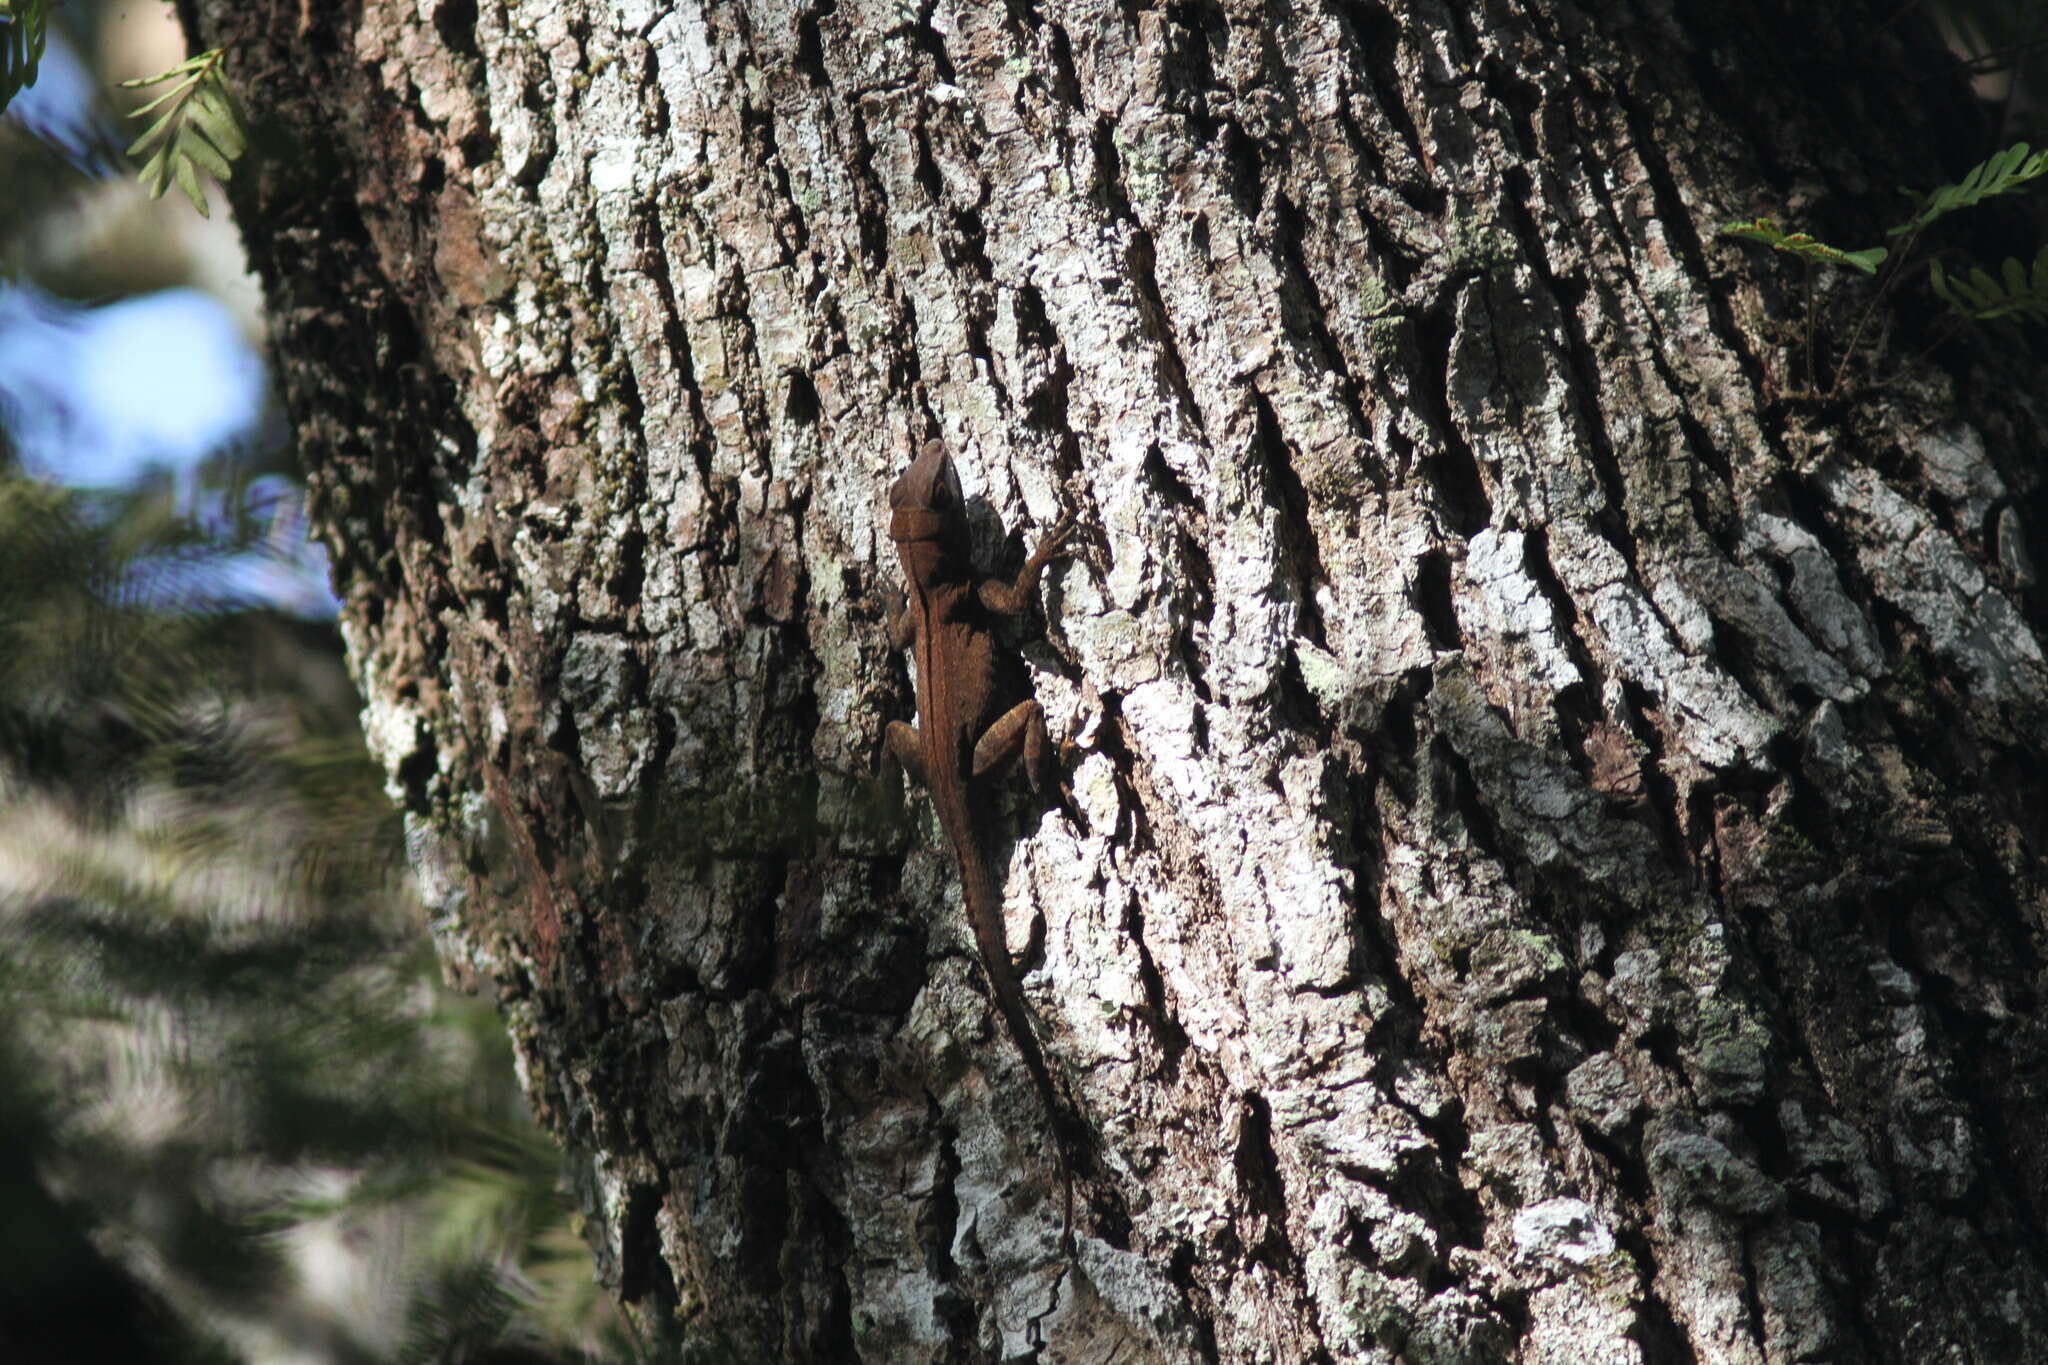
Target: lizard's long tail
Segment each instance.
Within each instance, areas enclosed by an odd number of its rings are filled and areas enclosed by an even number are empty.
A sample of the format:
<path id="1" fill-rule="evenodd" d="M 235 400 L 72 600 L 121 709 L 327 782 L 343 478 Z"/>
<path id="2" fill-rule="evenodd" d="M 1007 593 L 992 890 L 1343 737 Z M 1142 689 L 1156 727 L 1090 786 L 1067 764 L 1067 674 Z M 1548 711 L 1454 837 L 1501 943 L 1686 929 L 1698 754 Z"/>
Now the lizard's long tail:
<path id="1" fill-rule="evenodd" d="M 1073 1179 L 1066 1138 L 1066 1112 L 1028 1018 L 1021 982 L 1010 959 L 1003 923 L 1000 899 L 983 853 L 970 831 L 965 838 L 952 839 L 959 863 L 965 905 L 997 1010 L 1034 1080 L 1046 1112 L 1063 1191 L 1061 1247 L 1072 1255 Z"/>

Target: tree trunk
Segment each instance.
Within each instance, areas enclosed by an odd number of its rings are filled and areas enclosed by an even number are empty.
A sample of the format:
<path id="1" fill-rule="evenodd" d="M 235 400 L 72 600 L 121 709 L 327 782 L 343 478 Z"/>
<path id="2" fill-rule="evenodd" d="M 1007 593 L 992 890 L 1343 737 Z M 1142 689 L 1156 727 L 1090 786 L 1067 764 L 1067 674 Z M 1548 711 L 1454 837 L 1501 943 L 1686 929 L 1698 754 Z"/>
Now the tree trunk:
<path id="1" fill-rule="evenodd" d="M 1522 5 L 982 4 L 433 0 L 298 8 L 209 0 L 191 17 L 206 44 L 230 37 L 270 148 L 236 184 L 377 750 L 406 809 L 446 960 L 501 993 L 534 1103 L 577 1155 L 600 1273 L 660 1333 L 772 1361 L 2009 1362 L 2048 1337 L 2042 926 L 2047 672 L 2025 538 L 2043 519 L 2039 409 L 2007 359 L 1967 337 L 1916 361 L 1938 322 L 1904 291 L 1824 398 L 1868 286 L 1824 281 L 1811 375 L 1796 279 L 1712 233 L 1726 219 L 1788 211 L 1832 240 L 1880 240 L 1902 185 L 1932 187 L 1995 148 L 1895 0 L 1831 7 Z M 886 533 L 888 483 L 935 436 L 959 464 L 984 565 L 1007 568 L 1068 507 L 1083 516 L 1085 553 L 1048 573 L 1039 624 L 1015 636 L 1067 759 L 1068 800 L 984 811 L 1038 1038 L 1082 1125 L 1074 1252 L 1064 1253 L 1049 1115 L 990 1001 L 935 820 L 875 821 L 867 792 L 884 722 L 910 715 L 910 674 L 884 623 L 901 585 Z"/>

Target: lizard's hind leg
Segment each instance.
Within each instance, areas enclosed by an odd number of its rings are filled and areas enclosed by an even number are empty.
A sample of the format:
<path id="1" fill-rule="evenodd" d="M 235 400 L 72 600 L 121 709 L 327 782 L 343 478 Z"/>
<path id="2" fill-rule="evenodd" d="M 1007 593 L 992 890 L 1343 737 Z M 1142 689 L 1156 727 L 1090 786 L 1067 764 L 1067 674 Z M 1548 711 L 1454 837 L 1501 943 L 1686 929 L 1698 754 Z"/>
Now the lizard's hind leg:
<path id="1" fill-rule="evenodd" d="M 1015 761 L 1021 753 L 1028 777 L 1034 790 L 1044 790 L 1051 750 L 1042 707 L 1036 700 L 1028 700 L 1017 704 L 991 724 L 976 744 L 973 756 L 973 776 L 979 780 Z"/>
<path id="2" fill-rule="evenodd" d="M 903 721 L 891 721 L 886 725 L 881 767 L 884 777 L 890 776 L 892 768 L 909 776 L 912 781 L 920 785 L 928 785 L 927 771 L 921 736 L 915 726 Z"/>

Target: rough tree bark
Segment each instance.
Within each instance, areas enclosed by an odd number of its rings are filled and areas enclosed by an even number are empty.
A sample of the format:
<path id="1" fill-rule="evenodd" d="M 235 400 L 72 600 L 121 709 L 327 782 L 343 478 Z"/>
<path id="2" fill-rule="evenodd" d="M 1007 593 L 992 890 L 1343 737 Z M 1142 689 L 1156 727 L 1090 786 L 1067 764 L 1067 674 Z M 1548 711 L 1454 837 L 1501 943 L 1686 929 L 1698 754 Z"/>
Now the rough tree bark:
<path id="1" fill-rule="evenodd" d="M 534 1102 L 578 1156 L 600 1273 L 661 1330 L 765 1360 L 2008 1362 L 2048 1336 L 2043 984 L 2044 622 L 2025 542 L 2041 525 L 2040 410 L 2003 357 L 1967 342 L 1912 361 L 1934 324 L 1905 304 L 1895 345 L 1827 401 L 1798 401 L 1797 298 L 1711 226 L 1787 206 L 1853 246 L 1896 217 L 1895 186 L 1944 180 L 1994 147 L 1896 4 L 1656 6 L 1174 3 L 406 0 L 327 8 L 205 0 L 186 16 L 206 44 L 233 36 L 272 149 L 236 185 L 376 747 L 407 812 L 447 961 L 502 995 Z M 1093 1135 L 1077 1256 L 1062 1258 L 1046 1115 L 991 1009 L 930 815 L 878 827 L 862 798 L 883 721 L 909 712 L 908 665 L 886 647 L 885 487 L 928 436 L 955 451 L 993 564 L 1073 506 L 1092 522 L 1089 554 L 1052 572 L 1024 647 L 1050 718 L 1076 736 L 1070 809 L 999 811 L 1009 924 L 1047 1055 Z M 1860 301 L 1824 296 L 1823 350 Z"/>

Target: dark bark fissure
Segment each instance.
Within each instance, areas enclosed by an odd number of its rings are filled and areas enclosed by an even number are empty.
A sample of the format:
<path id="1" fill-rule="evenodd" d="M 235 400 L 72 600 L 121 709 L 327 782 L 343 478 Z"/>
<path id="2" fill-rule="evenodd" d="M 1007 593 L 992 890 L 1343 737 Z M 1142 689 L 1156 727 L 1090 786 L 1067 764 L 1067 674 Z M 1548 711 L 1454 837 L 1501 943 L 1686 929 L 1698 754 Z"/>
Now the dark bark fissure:
<path id="1" fill-rule="evenodd" d="M 1416 376 L 1438 449 L 1424 461 L 1422 472 L 1436 490 L 1450 528 L 1467 539 L 1492 522 L 1493 508 L 1479 460 L 1460 433 L 1452 416 L 1448 378 L 1451 352 L 1455 343 L 1455 327 L 1448 298 L 1438 308 L 1415 320 L 1418 357 L 1426 371 Z"/>

